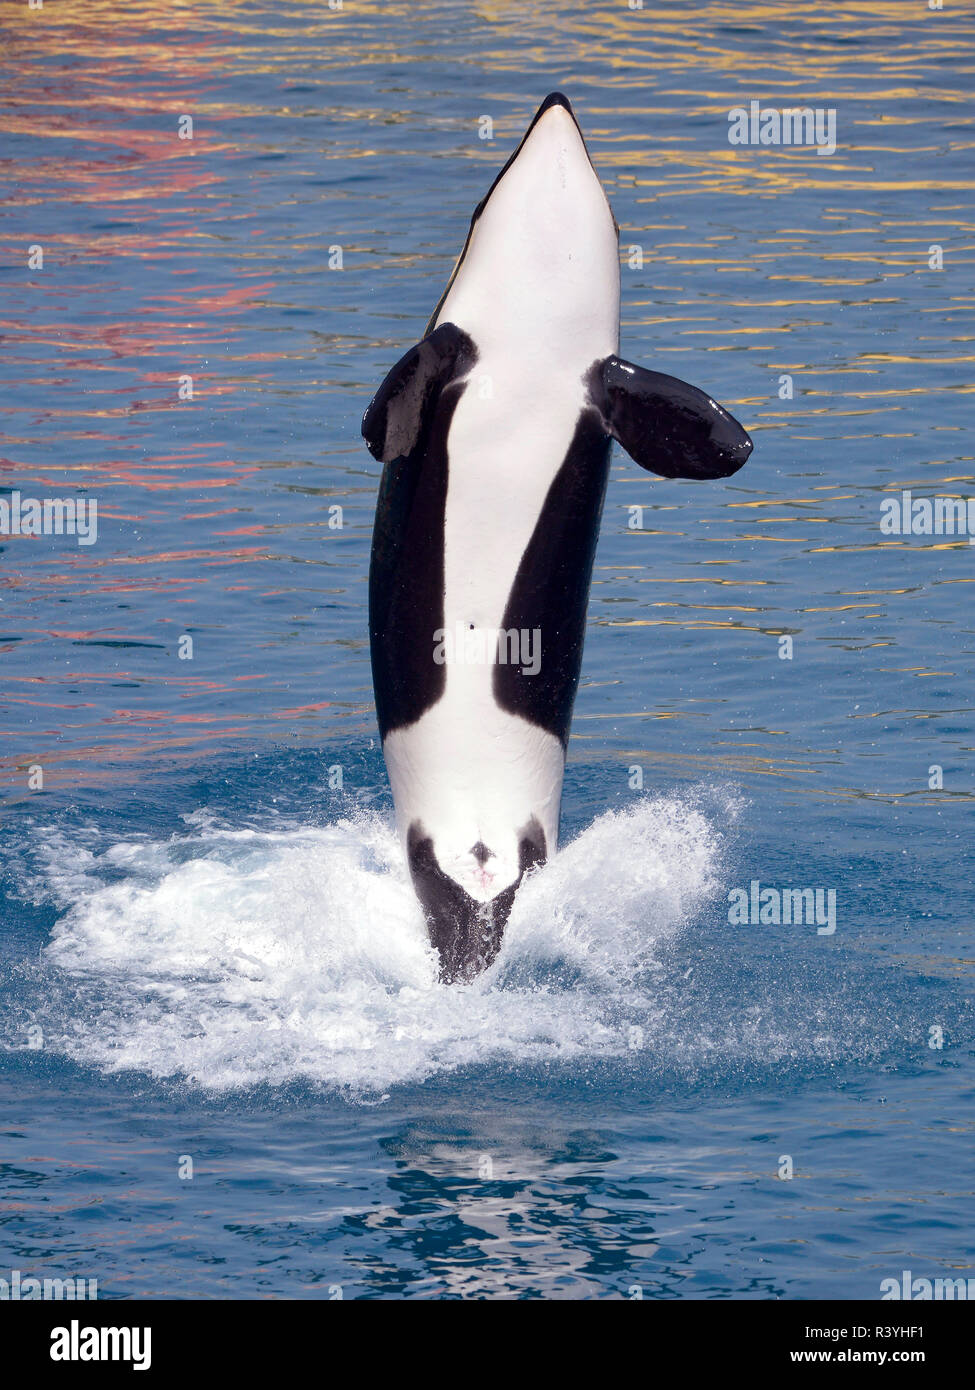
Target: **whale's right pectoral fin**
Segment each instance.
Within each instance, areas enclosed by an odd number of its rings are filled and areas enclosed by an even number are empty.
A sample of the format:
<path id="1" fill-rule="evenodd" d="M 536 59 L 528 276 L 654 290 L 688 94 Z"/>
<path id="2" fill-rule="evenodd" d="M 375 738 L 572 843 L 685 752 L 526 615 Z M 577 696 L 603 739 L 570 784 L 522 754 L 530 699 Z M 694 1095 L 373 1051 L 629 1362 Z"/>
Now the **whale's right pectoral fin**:
<path id="1" fill-rule="evenodd" d="M 608 432 L 642 468 L 668 478 L 711 479 L 730 476 L 744 465 L 753 447 L 751 439 L 740 423 L 704 392 L 678 378 L 649 371 L 613 356 L 596 363 L 589 376 L 590 394 Z"/>
<path id="2" fill-rule="evenodd" d="M 364 414 L 362 425 L 362 433 L 371 454 L 383 464 L 411 454 L 423 436 L 441 391 L 455 377 L 467 371 L 476 359 L 476 351 L 470 338 L 454 324 L 445 323 L 408 351 L 390 371 Z"/>

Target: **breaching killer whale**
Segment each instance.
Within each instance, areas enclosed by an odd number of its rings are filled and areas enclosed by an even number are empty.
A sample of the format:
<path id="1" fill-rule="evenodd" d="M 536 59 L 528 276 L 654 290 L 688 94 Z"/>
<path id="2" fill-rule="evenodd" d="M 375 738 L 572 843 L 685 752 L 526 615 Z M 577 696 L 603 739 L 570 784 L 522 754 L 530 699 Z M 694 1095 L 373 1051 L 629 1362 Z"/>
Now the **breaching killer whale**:
<path id="1" fill-rule="evenodd" d="M 377 715 L 399 829 L 444 981 L 468 981 L 494 961 L 518 886 L 528 871 L 555 852 L 567 740 L 580 669 L 589 589 L 613 439 L 644 469 L 669 478 L 709 479 L 730 476 L 743 466 L 753 446 L 744 428 L 707 394 L 673 377 L 645 370 L 618 358 L 620 285 L 618 229 L 567 98 L 555 92 L 543 102 L 523 139 L 474 213 L 466 243 L 424 337 L 392 368 L 364 415 L 362 431 L 371 454 L 382 463 L 369 578 L 369 623 Z"/>

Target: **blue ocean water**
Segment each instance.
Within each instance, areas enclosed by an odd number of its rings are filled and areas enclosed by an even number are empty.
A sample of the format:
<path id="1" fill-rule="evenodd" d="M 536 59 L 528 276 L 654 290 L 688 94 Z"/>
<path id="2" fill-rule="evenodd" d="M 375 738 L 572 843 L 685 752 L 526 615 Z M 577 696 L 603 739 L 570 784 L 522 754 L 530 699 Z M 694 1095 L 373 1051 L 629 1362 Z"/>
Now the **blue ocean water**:
<path id="1" fill-rule="evenodd" d="M 973 9 L 867 0 L 850 7 L 490 3 L 85 3 L 8 15 L 0 151 L 1 496 L 97 498 L 98 538 L 1 536 L 0 1271 L 97 1278 L 102 1297 L 631 1297 L 874 1298 L 891 1275 L 972 1276 L 972 1047 L 973 551 L 966 537 L 889 536 L 879 529 L 884 497 L 975 494 L 971 434 L 973 266 Z M 756 450 L 742 473 L 715 485 L 657 480 L 616 454 L 600 541 L 565 793 L 563 851 L 519 895 L 499 961 L 470 987 L 441 987 L 398 847 L 372 707 L 364 593 L 378 470 L 358 437 L 362 410 L 391 363 L 421 334 L 465 237 L 469 216 L 548 90 L 571 97 L 622 230 L 623 356 L 704 386 L 750 429 Z M 836 151 L 730 146 L 727 111 L 750 103 L 835 109 Z M 729 920 L 729 894 L 752 885 L 835 892 L 835 929 Z"/>

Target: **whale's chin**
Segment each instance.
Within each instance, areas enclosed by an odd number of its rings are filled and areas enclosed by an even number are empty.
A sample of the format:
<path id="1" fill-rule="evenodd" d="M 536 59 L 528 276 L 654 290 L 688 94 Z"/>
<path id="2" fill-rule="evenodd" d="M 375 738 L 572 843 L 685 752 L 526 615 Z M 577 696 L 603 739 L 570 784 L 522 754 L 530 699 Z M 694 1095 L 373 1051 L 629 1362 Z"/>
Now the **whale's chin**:
<path id="1" fill-rule="evenodd" d="M 528 869 L 544 861 L 546 854 L 545 835 L 538 821 L 533 817 L 518 834 L 519 868 L 517 878 L 499 893 L 487 899 L 474 897 L 440 866 L 432 837 L 425 832 L 420 822 L 411 823 L 407 837 L 407 854 L 414 887 L 426 918 L 431 941 L 439 955 L 441 983 L 468 983 L 491 965 L 497 956 L 516 893 Z"/>

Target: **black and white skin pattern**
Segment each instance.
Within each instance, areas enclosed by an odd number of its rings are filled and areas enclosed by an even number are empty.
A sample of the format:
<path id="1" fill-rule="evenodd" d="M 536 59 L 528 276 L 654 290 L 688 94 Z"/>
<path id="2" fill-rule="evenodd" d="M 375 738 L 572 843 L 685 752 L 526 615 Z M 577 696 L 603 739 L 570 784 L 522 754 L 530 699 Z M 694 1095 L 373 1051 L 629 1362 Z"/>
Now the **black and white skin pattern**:
<path id="1" fill-rule="evenodd" d="M 526 874 L 556 851 L 567 741 L 581 663 L 591 575 L 614 438 L 643 469 L 668 478 L 709 479 L 729 476 L 743 466 L 753 446 L 744 428 L 704 392 L 680 380 L 635 366 L 618 358 L 620 290 L 618 229 L 568 100 L 558 92 L 546 98 L 517 149 L 474 214 L 465 246 L 424 337 L 392 368 L 364 415 L 363 434 L 371 454 L 383 464 L 369 573 L 369 623 L 377 716 L 400 833 L 444 981 L 469 981 L 495 959 L 516 892 Z"/>

